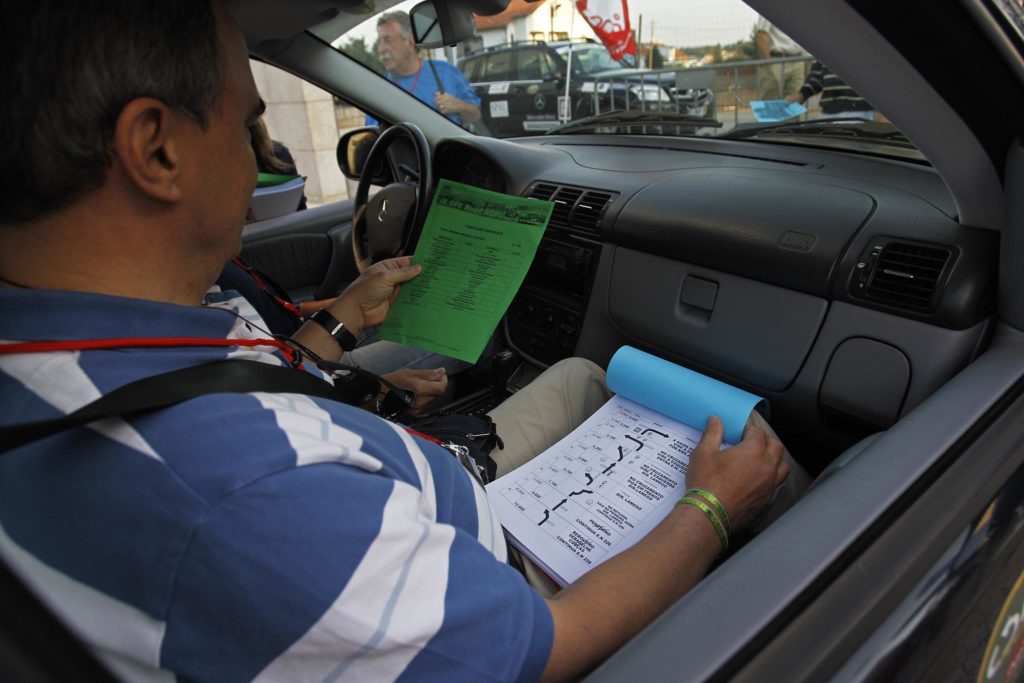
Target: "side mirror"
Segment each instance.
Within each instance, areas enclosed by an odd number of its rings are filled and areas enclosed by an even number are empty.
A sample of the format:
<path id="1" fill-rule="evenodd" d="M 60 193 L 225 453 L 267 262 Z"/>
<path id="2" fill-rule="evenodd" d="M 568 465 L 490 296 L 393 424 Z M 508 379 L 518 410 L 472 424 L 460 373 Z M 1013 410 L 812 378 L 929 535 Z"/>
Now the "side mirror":
<path id="1" fill-rule="evenodd" d="M 435 48 L 454 45 L 475 36 L 476 26 L 473 14 L 488 16 L 499 14 L 507 8 L 510 0 L 425 0 L 411 9 L 409 13 L 415 43 L 422 48 Z"/>
<path id="2" fill-rule="evenodd" d="M 352 130 L 344 134 L 339 141 L 336 151 L 337 163 L 344 176 L 352 180 L 359 180 L 366 171 L 365 163 L 370 151 L 380 134 L 375 127 L 365 127 Z M 389 182 L 382 164 L 380 168 L 370 170 L 372 184 L 384 185 Z"/>

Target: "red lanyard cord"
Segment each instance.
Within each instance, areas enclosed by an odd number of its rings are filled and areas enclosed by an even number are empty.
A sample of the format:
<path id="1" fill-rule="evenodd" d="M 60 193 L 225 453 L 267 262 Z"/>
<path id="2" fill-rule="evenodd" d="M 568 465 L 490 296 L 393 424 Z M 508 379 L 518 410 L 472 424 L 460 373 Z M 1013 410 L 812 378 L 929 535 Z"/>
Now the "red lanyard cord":
<path id="1" fill-rule="evenodd" d="M 411 94 L 414 94 L 414 90 L 417 85 L 420 78 L 422 71 L 423 61 L 422 58 L 419 62 L 419 66 L 415 74 L 415 77 L 412 82 L 409 88 L 404 88 L 395 78 L 395 82 L 401 89 L 405 90 Z"/>
<path id="2" fill-rule="evenodd" d="M 231 260 L 236 265 L 243 269 L 253 278 L 260 290 L 270 297 L 283 308 L 301 320 L 303 317 L 299 308 L 293 303 L 276 294 L 268 287 L 263 279 L 257 271 L 238 257 Z"/>
<path id="3" fill-rule="evenodd" d="M 169 337 L 167 338 L 118 338 L 108 339 L 24 342 L 0 344 L 0 354 L 39 353 L 61 351 L 78 351 L 129 348 L 211 347 L 247 347 L 270 346 L 279 349 L 293 367 L 300 367 L 301 358 L 294 348 L 277 339 L 222 339 L 183 337 Z"/>

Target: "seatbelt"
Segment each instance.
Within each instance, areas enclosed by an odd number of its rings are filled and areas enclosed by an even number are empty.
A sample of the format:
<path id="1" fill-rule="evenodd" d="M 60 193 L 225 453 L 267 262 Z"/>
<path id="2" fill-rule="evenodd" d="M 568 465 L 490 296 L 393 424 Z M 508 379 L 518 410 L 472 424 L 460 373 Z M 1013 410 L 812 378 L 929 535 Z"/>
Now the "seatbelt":
<path id="1" fill-rule="evenodd" d="M 247 360 L 234 359 L 213 362 L 147 377 L 125 385 L 60 418 L 0 427 L 0 454 L 48 436 L 106 418 L 136 416 L 208 394 L 265 392 L 278 393 L 300 393 L 352 404 L 360 401 L 356 394 L 370 396 L 376 394 L 379 388 L 378 378 L 370 373 L 354 373 L 351 380 L 337 379 L 342 384 L 335 386 L 312 375 L 292 368 Z"/>

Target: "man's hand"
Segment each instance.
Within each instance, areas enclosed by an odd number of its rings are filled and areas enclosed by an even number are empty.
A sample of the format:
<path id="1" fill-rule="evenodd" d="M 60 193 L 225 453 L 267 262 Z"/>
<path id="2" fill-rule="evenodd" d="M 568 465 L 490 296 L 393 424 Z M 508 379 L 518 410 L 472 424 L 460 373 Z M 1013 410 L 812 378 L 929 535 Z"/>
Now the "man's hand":
<path id="1" fill-rule="evenodd" d="M 796 93 L 793 93 L 785 97 L 785 101 L 788 103 L 792 103 L 794 102 L 802 104 L 805 100 L 804 94 L 798 90 Z"/>
<path id="2" fill-rule="evenodd" d="M 354 334 L 360 334 L 364 329 L 381 324 L 386 317 L 394 300 L 400 289 L 400 285 L 416 277 L 421 272 L 422 266 L 411 264 L 411 256 L 404 256 L 377 262 L 364 271 L 329 307 L 334 316 L 349 325 Z"/>
<path id="3" fill-rule="evenodd" d="M 336 299 L 318 303 L 317 309 L 325 308 L 358 338 L 365 328 L 381 324 L 388 313 L 401 284 L 414 278 L 421 272 L 421 266 L 411 264 L 411 257 L 405 256 L 378 262 L 367 269 Z M 291 338 L 326 361 L 336 361 L 341 357 L 342 351 L 337 342 L 316 323 L 306 322 Z"/>
<path id="4" fill-rule="evenodd" d="M 480 111 L 477 106 L 465 101 L 459 99 L 450 94 L 437 92 L 435 95 L 435 106 L 442 114 L 449 115 L 456 115 L 466 122 L 474 121 L 480 118 Z"/>
<path id="5" fill-rule="evenodd" d="M 727 511 L 732 532 L 740 529 L 755 519 L 770 504 L 776 490 L 789 474 L 789 466 L 783 456 L 783 444 L 756 426 L 747 426 L 741 443 L 720 452 L 723 430 L 721 420 L 713 415 L 709 420 L 701 441 L 691 454 L 686 477 L 687 486 L 708 489 L 721 500 Z"/>
<path id="6" fill-rule="evenodd" d="M 446 388 L 448 381 L 445 370 L 441 368 L 426 370 L 406 369 L 395 371 L 381 376 L 400 388 L 414 392 L 415 396 L 415 402 L 411 410 L 411 414 L 416 415 L 428 404 L 440 395 Z"/>

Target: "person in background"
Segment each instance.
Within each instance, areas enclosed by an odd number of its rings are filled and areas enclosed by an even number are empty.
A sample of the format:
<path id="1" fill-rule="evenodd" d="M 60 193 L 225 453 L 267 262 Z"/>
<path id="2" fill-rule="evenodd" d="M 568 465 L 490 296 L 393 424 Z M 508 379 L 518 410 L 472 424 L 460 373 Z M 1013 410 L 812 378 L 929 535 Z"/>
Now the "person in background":
<path id="1" fill-rule="evenodd" d="M 283 143 L 271 139 L 263 117 L 260 117 L 251 128 L 252 144 L 256 156 L 258 173 L 266 173 L 288 175 L 299 175 L 294 159 L 290 151 Z M 304 192 L 296 210 L 301 211 L 307 209 L 307 199 Z"/>
<path id="2" fill-rule="evenodd" d="M 879 121 L 884 120 L 868 101 L 862 97 L 826 66 L 816 60 L 811 67 L 806 80 L 797 92 L 786 97 L 787 102 L 803 103 L 815 95 L 821 93 L 819 104 L 821 112 L 818 118 L 859 118 L 871 121 Z"/>
<path id="3" fill-rule="evenodd" d="M 387 71 L 387 78 L 399 87 L 432 106 L 451 120 L 461 125 L 478 121 L 481 117 L 480 100 L 465 77 L 453 66 L 445 62 L 421 58 L 415 44 L 408 13 L 400 11 L 382 14 L 377 23 L 378 41 L 377 54 Z M 366 125 L 376 125 L 377 119 L 367 115 Z"/>
<path id="4" fill-rule="evenodd" d="M 804 63 L 795 61 L 772 64 L 761 68 L 758 95 L 760 100 L 774 100 L 781 99 L 796 92 L 804 80 Z M 757 58 L 763 60 L 777 58 L 801 56 L 807 54 L 801 46 L 763 17 L 759 17 L 755 25 L 754 41 Z"/>

